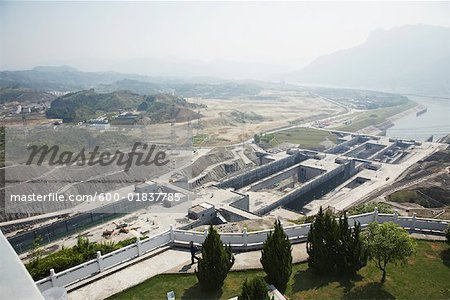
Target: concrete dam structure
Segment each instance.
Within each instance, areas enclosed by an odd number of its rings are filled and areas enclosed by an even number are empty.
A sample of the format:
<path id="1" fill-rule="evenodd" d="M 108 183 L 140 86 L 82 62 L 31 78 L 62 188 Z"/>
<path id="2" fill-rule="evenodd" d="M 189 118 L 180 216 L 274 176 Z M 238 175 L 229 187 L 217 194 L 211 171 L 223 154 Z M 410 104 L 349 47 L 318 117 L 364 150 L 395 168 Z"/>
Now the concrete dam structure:
<path id="1" fill-rule="evenodd" d="M 299 174 L 298 176 L 300 185 L 297 186 L 289 190 L 277 200 L 255 211 L 259 215 L 263 215 L 280 206 L 285 206 L 294 210 L 300 210 L 304 204 L 313 199 L 319 198 L 352 176 L 355 171 L 355 163 L 352 159 L 342 164 L 329 167 L 325 169 L 315 168 L 308 166 L 300 165 L 298 168 Z"/>
<path id="2" fill-rule="evenodd" d="M 322 196 L 355 174 L 357 170 L 354 159 L 347 159 L 336 162 L 336 156 L 331 154 L 319 155 L 315 152 L 298 149 L 279 155 L 273 160 L 263 165 L 223 181 L 216 185 L 216 188 L 225 189 L 231 189 L 243 196 L 239 199 L 228 204 L 235 208 L 261 216 L 280 206 L 284 206 L 296 210 L 300 210 L 304 204 L 311 200 Z"/>
<path id="3" fill-rule="evenodd" d="M 279 160 L 273 161 L 271 162 L 241 174 L 223 181 L 216 185 L 220 188 L 233 188 L 236 190 L 258 181 L 262 179 L 275 173 L 279 172 L 309 158 L 301 153 L 296 153 L 296 154 L 288 156 Z"/>

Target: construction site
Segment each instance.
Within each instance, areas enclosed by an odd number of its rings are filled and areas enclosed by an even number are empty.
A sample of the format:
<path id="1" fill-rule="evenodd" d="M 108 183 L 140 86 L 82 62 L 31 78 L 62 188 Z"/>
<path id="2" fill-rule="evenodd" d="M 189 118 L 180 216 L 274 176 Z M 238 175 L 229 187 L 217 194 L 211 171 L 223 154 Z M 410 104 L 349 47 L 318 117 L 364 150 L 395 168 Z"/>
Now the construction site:
<path id="1" fill-rule="evenodd" d="M 444 149 L 447 145 L 429 142 L 421 142 L 391 139 L 384 137 L 335 132 L 342 136 L 340 143 L 324 152 L 313 151 L 295 147 L 283 152 L 274 153 L 256 152 L 259 164 L 244 170 L 233 172 L 220 181 L 211 180 L 201 186 L 192 186 L 197 196 L 193 204 L 209 203 L 217 209 L 217 222 L 239 221 L 263 218 L 276 209 L 283 209 L 304 216 L 316 214 L 320 206 L 337 211 L 343 211 L 358 203 L 361 198 L 372 191 L 391 184 L 403 171 L 416 162 L 423 159 L 439 149 Z M 223 168 L 227 167 L 229 163 L 223 163 Z"/>
<path id="2" fill-rule="evenodd" d="M 323 151 L 304 149 L 299 145 L 294 145 L 286 150 L 265 150 L 253 142 L 249 142 L 226 148 L 196 148 L 190 163 L 183 164 L 149 181 L 123 187 L 113 192 L 124 196 L 122 200 L 104 205 L 98 203 L 80 204 L 76 213 L 43 214 L 34 218 L 5 222 L 0 225 L 14 248 L 26 258 L 26 251 L 39 236 L 47 243 L 45 253 L 50 253 L 64 247 L 73 246 L 80 235 L 97 242 L 108 240 L 117 242 L 129 238 L 150 236 L 166 230 L 170 225 L 180 229 L 203 230 L 205 225 L 214 224 L 226 231 L 239 231 L 245 226 L 256 230 L 271 226 L 274 219 L 293 220 L 316 214 L 320 207 L 331 209 L 338 213 L 360 203 L 368 195 L 394 183 L 399 176 L 411 166 L 438 151 L 447 148 L 447 144 L 396 139 L 337 131 L 325 131 L 336 136 L 336 144 Z M 131 201 L 125 198 L 132 194 L 139 199 L 139 195 L 160 192 L 180 194 L 180 202 L 165 201 L 158 203 Z M 186 155 L 179 150 L 176 155 Z"/>

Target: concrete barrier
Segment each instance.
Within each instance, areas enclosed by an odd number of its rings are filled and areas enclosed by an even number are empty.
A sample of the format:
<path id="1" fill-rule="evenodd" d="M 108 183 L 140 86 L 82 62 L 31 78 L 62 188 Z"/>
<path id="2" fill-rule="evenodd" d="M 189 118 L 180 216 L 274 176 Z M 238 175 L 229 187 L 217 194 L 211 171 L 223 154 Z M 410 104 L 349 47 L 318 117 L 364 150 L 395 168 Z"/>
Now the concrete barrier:
<path id="1" fill-rule="evenodd" d="M 99 252 L 97 254 L 97 258 L 63 271 L 56 273 L 51 268 L 49 276 L 36 282 L 36 284 L 41 292 L 52 287 L 67 287 L 79 281 L 105 271 L 129 261 L 131 261 L 149 252 L 165 246 L 182 246 L 187 247 L 191 241 L 199 245 L 203 243 L 208 233 L 207 227 L 204 231 L 198 231 L 175 229 L 171 226 L 169 230 L 144 240 L 139 239 L 133 244 L 104 255 Z M 412 232 L 420 232 L 428 234 L 434 234 L 443 235 L 450 222 L 449 220 L 442 220 L 418 218 L 414 215 L 411 217 L 399 217 L 397 211 L 392 214 L 381 214 L 376 210 L 373 212 L 350 216 L 348 217 L 349 223 L 352 227 L 356 222 L 360 223 L 362 228 L 366 227 L 372 222 L 376 222 L 382 223 L 391 221 Z M 245 229 L 242 233 L 221 233 L 221 239 L 224 244 L 230 245 L 235 250 L 247 251 L 261 248 L 272 229 L 250 232 Z M 306 241 L 310 228 L 310 223 L 284 227 L 285 232 L 292 243 L 300 243 Z"/>

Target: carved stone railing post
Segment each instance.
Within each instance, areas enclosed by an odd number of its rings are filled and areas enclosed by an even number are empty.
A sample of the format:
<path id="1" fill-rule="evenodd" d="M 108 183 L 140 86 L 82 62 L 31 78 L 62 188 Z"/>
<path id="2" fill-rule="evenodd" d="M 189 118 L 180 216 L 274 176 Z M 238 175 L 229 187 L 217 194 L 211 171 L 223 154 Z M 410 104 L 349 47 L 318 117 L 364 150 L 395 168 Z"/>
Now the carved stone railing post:
<path id="1" fill-rule="evenodd" d="M 248 244 L 248 236 L 247 229 L 245 226 L 242 235 L 243 233 L 243 247 L 246 248 Z"/>
<path id="2" fill-rule="evenodd" d="M 99 271 L 102 272 L 103 272 L 104 268 L 103 260 L 102 255 L 100 251 L 97 251 L 96 254 L 97 262 L 99 267 Z"/>
<path id="3" fill-rule="evenodd" d="M 58 280 L 55 272 L 54 269 L 50 269 L 50 275 L 52 286 L 52 287 L 56 287 L 60 286 L 58 284 Z"/>
<path id="4" fill-rule="evenodd" d="M 374 213 L 373 216 L 374 217 L 373 220 L 374 222 L 378 222 L 378 207 L 375 207 Z"/>

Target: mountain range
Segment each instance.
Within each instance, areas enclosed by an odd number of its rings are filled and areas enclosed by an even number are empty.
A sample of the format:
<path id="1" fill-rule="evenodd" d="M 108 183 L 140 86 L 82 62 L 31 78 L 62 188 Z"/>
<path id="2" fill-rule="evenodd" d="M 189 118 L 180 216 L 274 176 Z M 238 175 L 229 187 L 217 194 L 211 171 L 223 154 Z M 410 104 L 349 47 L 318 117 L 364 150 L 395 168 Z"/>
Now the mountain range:
<path id="1" fill-rule="evenodd" d="M 450 28 L 425 25 L 408 25 L 400 27 L 395 27 L 389 30 L 380 29 L 373 31 L 365 42 L 353 48 L 336 51 L 328 55 L 320 56 L 304 68 L 286 75 L 285 80 L 304 83 L 324 85 L 349 86 L 353 87 L 402 91 L 413 91 L 443 93 L 448 94 L 450 90 Z"/>
<path id="2" fill-rule="evenodd" d="M 44 91 L 53 90 L 73 91 L 92 88 L 107 91 L 122 89 L 128 89 L 139 93 L 168 92 L 174 91 L 184 96 L 196 96 L 198 92 L 207 94 L 211 88 L 217 91 L 219 83 L 226 83 L 225 88 L 247 89 L 248 81 L 241 85 L 242 77 L 254 80 L 267 79 L 278 82 L 283 81 L 305 84 L 328 85 L 332 86 L 382 90 L 398 92 L 414 92 L 449 95 L 450 91 L 450 28 L 427 25 L 407 25 L 388 29 L 378 29 L 370 33 L 366 41 L 356 47 L 340 50 L 317 58 L 304 68 L 291 72 L 293 66 L 282 67 L 268 64 L 239 63 L 217 60 L 206 62 L 178 59 L 156 59 L 150 58 L 132 59 L 110 65 L 114 72 L 82 72 L 68 66 L 56 67 L 39 67 L 25 71 L 0 71 L 0 87 L 17 86 Z M 194 84 L 209 84 L 208 88 Z M 258 89 L 253 86 L 252 91 Z M 229 96 L 224 92 L 224 97 Z M 241 81 L 235 81 L 238 77 Z"/>

